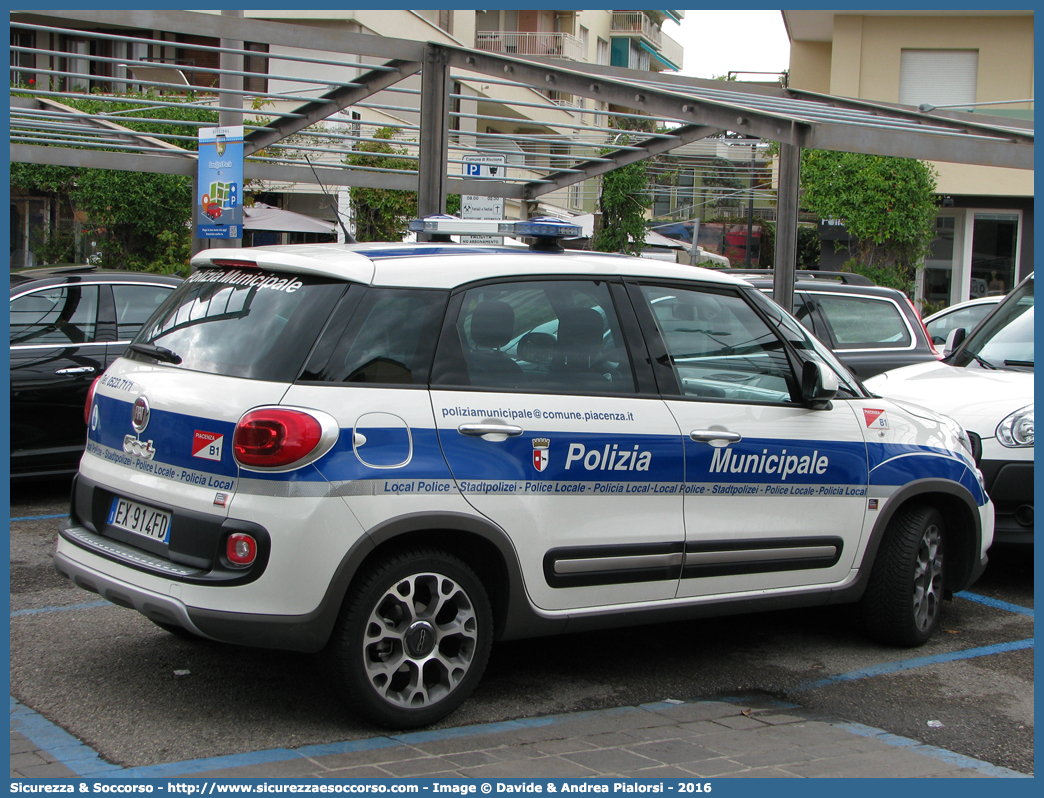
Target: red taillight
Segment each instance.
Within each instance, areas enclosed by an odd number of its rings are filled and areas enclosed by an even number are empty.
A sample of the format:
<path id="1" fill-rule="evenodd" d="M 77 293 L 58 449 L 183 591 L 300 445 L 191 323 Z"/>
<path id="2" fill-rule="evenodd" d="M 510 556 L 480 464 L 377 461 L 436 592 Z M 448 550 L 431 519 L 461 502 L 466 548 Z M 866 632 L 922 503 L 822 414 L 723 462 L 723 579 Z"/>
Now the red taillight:
<path id="1" fill-rule="evenodd" d="M 273 468 L 288 466 L 306 457 L 314 451 L 322 439 L 322 425 L 313 417 L 301 411 L 272 408 L 249 411 L 239 422 L 234 433 L 233 448 L 235 459 L 242 465 L 250 467 Z"/>
<path id="2" fill-rule="evenodd" d="M 229 561 L 236 565 L 244 566 L 252 564 L 256 558 L 257 552 L 257 544 L 254 538 L 244 533 L 234 533 L 229 536 L 226 546 L 226 555 Z"/>
<path id="3" fill-rule="evenodd" d="M 84 422 L 89 425 L 90 421 L 89 420 L 97 384 L 102 378 L 102 376 L 97 376 L 92 382 L 88 390 L 84 410 Z"/>
<path id="4" fill-rule="evenodd" d="M 943 356 L 935 347 L 927 328 L 921 316 L 917 311 L 915 306 L 908 296 L 904 296 L 905 300 L 913 312 L 921 327 L 929 346 L 930 350 L 936 358 L 941 359 Z"/>

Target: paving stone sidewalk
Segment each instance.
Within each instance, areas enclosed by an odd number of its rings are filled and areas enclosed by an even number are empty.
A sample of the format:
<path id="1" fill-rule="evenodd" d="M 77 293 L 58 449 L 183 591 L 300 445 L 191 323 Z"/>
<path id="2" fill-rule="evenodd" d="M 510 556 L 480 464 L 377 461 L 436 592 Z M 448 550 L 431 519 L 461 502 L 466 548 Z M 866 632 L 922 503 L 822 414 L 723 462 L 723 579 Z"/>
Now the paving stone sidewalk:
<path id="1" fill-rule="evenodd" d="M 865 726 L 802 716 L 799 709 L 721 701 L 667 702 L 451 729 L 404 734 L 126 769 L 100 761 L 89 748 L 74 754 L 74 746 L 58 746 L 58 753 L 41 748 L 30 736 L 43 737 L 29 729 L 25 735 L 12 720 L 11 777 L 198 778 L 423 778 L 460 779 L 625 777 L 630 778 L 937 778 L 1027 777 L 1017 772 Z"/>

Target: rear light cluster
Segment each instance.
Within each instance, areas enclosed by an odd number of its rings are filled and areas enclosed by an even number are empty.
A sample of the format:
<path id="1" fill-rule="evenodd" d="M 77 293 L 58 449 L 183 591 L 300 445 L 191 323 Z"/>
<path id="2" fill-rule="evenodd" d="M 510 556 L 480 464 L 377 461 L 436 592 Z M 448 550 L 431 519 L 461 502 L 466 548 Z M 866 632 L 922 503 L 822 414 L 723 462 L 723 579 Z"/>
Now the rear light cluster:
<path id="1" fill-rule="evenodd" d="M 226 545 L 226 557 L 234 566 L 247 566 L 252 564 L 256 559 L 258 548 L 256 540 L 247 533 L 235 532 L 228 537 Z"/>
<path id="2" fill-rule="evenodd" d="M 327 452 L 337 440 L 339 429 L 335 421 L 325 414 L 278 407 L 269 407 L 250 410 L 239 420 L 233 436 L 233 451 L 236 462 L 247 468 L 262 470 L 287 470 L 300 467 L 317 459 Z"/>
<path id="3" fill-rule="evenodd" d="M 84 422 L 89 425 L 90 421 L 90 415 L 96 388 L 103 375 L 100 375 L 93 380 L 88 390 L 84 410 Z"/>
<path id="4" fill-rule="evenodd" d="M 919 323 L 927 341 L 931 352 L 937 359 L 942 359 L 943 354 L 938 351 L 935 346 L 924 322 L 910 298 L 904 295 L 904 298 L 916 317 Z"/>

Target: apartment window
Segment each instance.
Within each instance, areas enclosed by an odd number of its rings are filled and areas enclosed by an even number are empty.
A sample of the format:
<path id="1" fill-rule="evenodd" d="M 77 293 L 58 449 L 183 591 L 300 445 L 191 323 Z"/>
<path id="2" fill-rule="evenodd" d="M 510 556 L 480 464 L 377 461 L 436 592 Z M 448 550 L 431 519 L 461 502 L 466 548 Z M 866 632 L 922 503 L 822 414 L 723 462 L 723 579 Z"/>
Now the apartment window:
<path id="1" fill-rule="evenodd" d="M 582 58 L 585 62 L 589 60 L 589 29 L 581 25 L 579 28 L 579 36 L 581 47 Z"/>
<path id="2" fill-rule="evenodd" d="M 610 46 L 608 41 L 599 37 L 597 40 L 597 64 L 602 65 L 609 65 L 610 61 Z"/>
<path id="3" fill-rule="evenodd" d="M 259 77 L 244 77 L 244 90 L 259 93 L 266 93 L 268 89 L 267 75 L 268 71 L 268 58 L 263 56 L 254 56 L 244 56 L 244 72 L 256 73 Z M 269 43 L 246 42 L 244 49 L 267 55 L 269 51 Z"/>
<path id="4" fill-rule="evenodd" d="M 976 102 L 978 50 L 949 50 L 903 49 L 901 53 L 899 99 L 900 104 L 917 106 L 923 103 L 928 103 L 936 106 L 972 103 Z"/>
<path id="5" fill-rule="evenodd" d="M 582 208 L 583 188 L 583 183 L 576 183 L 568 186 L 569 206 L 573 209 L 578 209 Z"/>
<path id="6" fill-rule="evenodd" d="M 440 10 L 438 13 L 438 19 L 437 23 L 438 27 L 448 33 L 452 34 L 453 12 L 452 10 Z"/>
<path id="7" fill-rule="evenodd" d="M 35 66 L 35 60 L 32 53 L 18 52 L 11 50 L 10 55 L 10 64 L 12 68 L 10 81 L 12 85 L 28 86 L 30 80 L 35 80 L 35 75 L 28 71 L 22 71 L 26 68 L 31 68 Z M 10 33 L 10 47 L 35 48 L 35 32 L 12 31 Z M 19 67 L 23 69 L 14 68 Z"/>

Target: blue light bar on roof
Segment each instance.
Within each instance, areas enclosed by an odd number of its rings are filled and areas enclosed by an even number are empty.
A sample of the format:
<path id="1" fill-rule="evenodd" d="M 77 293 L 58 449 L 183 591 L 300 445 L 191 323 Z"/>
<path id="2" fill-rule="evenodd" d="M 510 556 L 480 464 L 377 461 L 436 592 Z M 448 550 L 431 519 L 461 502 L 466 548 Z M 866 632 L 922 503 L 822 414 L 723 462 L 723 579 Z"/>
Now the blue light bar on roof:
<path id="1" fill-rule="evenodd" d="M 581 227 L 553 217 L 538 217 L 532 219 L 514 222 L 515 236 L 551 237 L 555 238 L 578 237 L 582 235 L 583 231 Z"/>
<path id="2" fill-rule="evenodd" d="M 525 236 L 543 238 L 555 238 L 580 237 L 583 232 L 581 227 L 553 217 L 540 217 L 522 221 L 482 220 L 464 220 L 450 215 L 433 215 L 411 221 L 408 228 L 412 231 L 439 235 L 512 236 Z"/>
<path id="3" fill-rule="evenodd" d="M 409 225 L 409 231 L 443 235 L 475 235 L 479 236 L 504 235 L 514 235 L 513 222 L 498 220 L 463 220 L 457 217 L 448 215 L 433 215 L 411 221 Z"/>

